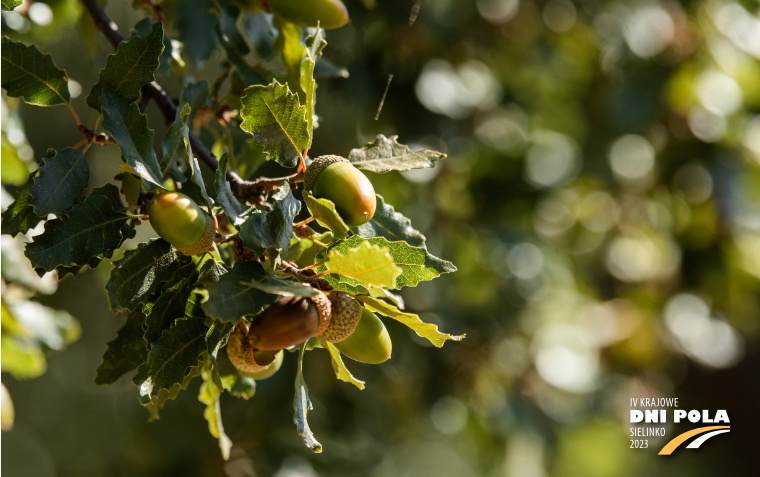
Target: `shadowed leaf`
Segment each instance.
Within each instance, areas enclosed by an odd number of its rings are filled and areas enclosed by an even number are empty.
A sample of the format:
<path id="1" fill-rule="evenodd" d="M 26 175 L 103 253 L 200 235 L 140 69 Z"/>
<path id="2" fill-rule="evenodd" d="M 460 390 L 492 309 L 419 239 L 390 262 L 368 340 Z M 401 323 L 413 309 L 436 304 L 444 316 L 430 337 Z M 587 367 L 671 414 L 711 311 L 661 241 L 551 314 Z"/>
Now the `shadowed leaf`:
<path id="1" fill-rule="evenodd" d="M 446 157 L 443 153 L 428 150 L 413 152 L 408 146 L 397 143 L 397 136 L 392 136 L 388 138 L 381 134 L 372 142 L 361 148 L 352 149 L 347 158 L 355 167 L 373 172 L 382 173 L 390 171 L 407 171 L 413 169 L 435 167 L 436 162 Z"/>
<path id="2" fill-rule="evenodd" d="M 50 106 L 60 104 L 69 104 L 71 99 L 67 83 L 68 79 L 64 70 L 58 69 L 55 65 L 50 54 L 43 54 L 33 45 L 26 46 L 3 36 L 1 49 L 2 63 L 2 88 L 6 89 L 8 96 L 21 98 L 28 103 L 44 106 Z"/>
<path id="3" fill-rule="evenodd" d="M 125 323 L 119 330 L 116 338 L 108 343 L 108 348 L 102 358 L 102 362 L 96 371 L 95 384 L 102 385 L 113 384 L 123 375 L 135 369 L 147 359 L 148 350 L 145 345 L 142 328 L 144 316 L 141 311 L 128 313 Z"/>
<path id="4" fill-rule="evenodd" d="M 53 157 L 43 159 L 43 164 L 39 170 L 39 175 L 34 178 L 34 185 L 29 189 L 29 193 L 32 197 L 34 205 L 34 212 L 42 217 L 51 214 L 60 216 L 65 215 L 70 208 L 81 199 L 82 190 L 88 185 L 90 168 L 84 156 L 84 151 L 70 148 L 65 148 Z"/>

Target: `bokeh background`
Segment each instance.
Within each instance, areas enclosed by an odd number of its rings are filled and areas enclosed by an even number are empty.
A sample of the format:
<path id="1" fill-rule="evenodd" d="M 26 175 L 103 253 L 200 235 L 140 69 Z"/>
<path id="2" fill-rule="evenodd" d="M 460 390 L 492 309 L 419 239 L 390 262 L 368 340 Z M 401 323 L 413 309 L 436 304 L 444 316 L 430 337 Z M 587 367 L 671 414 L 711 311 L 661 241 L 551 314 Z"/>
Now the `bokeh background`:
<path id="1" fill-rule="evenodd" d="M 282 370 L 259 385 L 251 401 L 222 396 L 223 424 L 235 445 L 230 461 L 224 463 L 196 399 L 199 381 L 165 407 L 160 421 L 149 423 L 128 376 L 106 388 L 92 384 L 100 358 L 124 318 L 110 313 L 103 288 L 111 268 L 107 263 L 74 279 L 36 281 L 24 271 L 23 238 L 2 237 L 3 301 L 61 310 L 55 321 L 69 343 L 46 341 L 47 371 L 33 380 L 6 372 L 4 340 L 2 380 L 16 405 L 13 430 L 2 433 L 2 472 L 9 476 L 386 476 L 676 476 L 757 475 L 757 398 L 760 394 L 760 15 L 757 1 L 491 0 L 346 0 L 352 23 L 327 34 L 326 58 L 350 71 L 350 77 L 320 80 L 318 94 L 320 122 L 310 155 L 345 154 L 380 134 L 399 135 L 399 142 L 449 154 L 435 169 L 370 176 L 377 190 L 426 235 L 430 253 L 455 262 L 460 271 L 402 292 L 409 310 L 466 340 L 435 349 L 396 322 L 386 323 L 394 343 L 393 359 L 380 366 L 347 363 L 356 376 L 368 382 L 364 392 L 335 379 L 325 351 L 308 353 L 304 369 L 314 405 L 309 422 L 325 453 L 313 456 L 303 445 L 291 420 L 295 355 L 288 355 Z M 87 125 L 96 118 L 83 100 L 110 50 L 76 0 L 25 3 L 20 13 L 2 12 L 2 33 L 37 46 L 68 71 L 75 107 Z M 664 459 L 655 453 L 666 442 L 650 437 L 650 450 L 629 449 L 627 416 L 630 397 L 679 397 L 682 409 L 728 409 L 733 431 L 702 446 Z M 2 95 L 3 209 L 49 147 L 61 149 L 81 139 L 67 109 L 26 106 Z M 117 147 L 96 147 L 88 155 L 92 187 L 113 179 L 120 161 Z M 124 34 L 146 14 L 129 2 L 109 1 L 105 9 Z M 186 58 L 189 74 L 213 82 L 223 57 L 218 51 L 200 69 Z M 159 145 L 166 129 L 156 106 L 146 108 Z M 380 117 L 374 118 L 390 73 L 393 77 Z M 164 77 L 158 81 L 176 96 L 178 80 Z M 153 235 L 147 223 L 127 248 Z M 249 57 L 271 61 L 262 42 Z M 200 135 L 209 146 L 216 139 L 204 128 Z M 670 428 L 670 437 L 689 428 L 683 425 Z"/>

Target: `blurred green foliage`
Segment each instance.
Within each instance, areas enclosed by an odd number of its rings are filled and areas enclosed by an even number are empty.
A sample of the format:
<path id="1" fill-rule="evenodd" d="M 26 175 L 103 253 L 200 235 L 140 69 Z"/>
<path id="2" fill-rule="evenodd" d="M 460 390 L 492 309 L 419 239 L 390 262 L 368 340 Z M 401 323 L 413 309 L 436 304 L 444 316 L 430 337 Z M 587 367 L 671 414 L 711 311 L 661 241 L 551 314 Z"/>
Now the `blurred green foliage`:
<path id="1" fill-rule="evenodd" d="M 48 361 L 49 372 L 34 381 L 2 376 L 16 404 L 16 428 L 3 436 L 3 470 L 12 475 L 229 475 L 522 476 L 753 475 L 757 418 L 760 261 L 760 24 L 757 1 L 493 0 L 347 2 L 351 24 L 327 34 L 326 59 L 349 70 L 349 78 L 321 79 L 317 93 L 320 122 L 310 155 L 346 153 L 383 133 L 417 149 L 429 148 L 449 154 L 435 169 L 370 176 L 377 190 L 425 235 L 431 253 L 451 259 L 460 270 L 403 292 L 408 310 L 467 339 L 435 350 L 400 325 L 390 323 L 394 359 L 378 367 L 351 363 L 352 373 L 369 384 L 363 391 L 334 379 L 327 353 L 319 350 L 305 364 L 315 410 L 309 417 L 327 452 L 311 456 L 289 426 L 296 360 L 289 353 L 279 374 L 259 384 L 251 401 L 222 397 L 224 427 L 235 445 L 230 462 L 223 463 L 194 398 L 196 389 L 166 406 L 160 421 L 148 424 L 127 379 L 107 388 L 91 383 L 100 357 L 119 326 L 103 294 L 107 266 L 63 281 L 55 294 L 30 301 L 69 311 L 82 323 L 82 339 Z M 109 50 L 76 0 L 25 3 L 22 12 L 3 12 L 3 33 L 52 53 L 76 84 L 93 84 Z M 629 397 L 679 397 L 685 409 L 725 408 L 737 426 L 725 441 L 664 459 L 653 450 L 630 450 L 626 422 Z M 79 140 L 66 110 L 34 108 L 3 97 L 3 182 L 12 193 L 48 147 L 66 147 Z M 185 74 L 214 83 L 222 54 L 183 52 Z M 276 33 L 244 18 L 253 47 L 247 58 L 270 62 Z M 120 162 L 116 151 L 102 147 L 89 157 L 92 185 L 112 177 Z M 123 2 L 109 2 L 106 11 L 125 32 L 146 15 Z M 95 120 L 80 93 L 71 102 L 87 124 Z M 157 138 L 165 136 L 159 111 L 146 108 Z M 378 120 L 374 119 L 390 73 L 394 76 Z M 260 154 L 242 151 L 237 159 L 251 158 L 250 173 L 257 168 Z M 221 141 L 204 128 L 200 135 L 208 144 Z M 6 249 L 12 250 L 3 237 L 3 277 L 7 277 Z M 180 90 L 175 81 L 158 79 L 172 93 Z M 277 166 L 268 162 L 258 173 L 274 175 Z M 142 226 L 136 241 L 144 241 L 151 233 Z M 3 307 L 3 338 L 8 329 Z"/>

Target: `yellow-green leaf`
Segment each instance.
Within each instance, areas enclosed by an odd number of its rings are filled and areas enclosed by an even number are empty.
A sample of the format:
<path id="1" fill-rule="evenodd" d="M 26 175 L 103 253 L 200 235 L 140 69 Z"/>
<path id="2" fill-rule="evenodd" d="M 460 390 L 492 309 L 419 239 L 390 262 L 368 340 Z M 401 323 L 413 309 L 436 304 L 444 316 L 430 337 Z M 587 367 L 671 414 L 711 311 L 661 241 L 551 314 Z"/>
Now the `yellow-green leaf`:
<path id="1" fill-rule="evenodd" d="M 402 270 L 396 265 L 387 248 L 371 244 L 366 241 L 360 243 L 358 247 L 349 249 L 344 252 L 337 250 L 333 250 L 328 253 L 325 265 L 330 271 L 358 280 L 362 283 L 370 286 L 393 288 L 396 282 L 396 278 L 402 274 Z"/>

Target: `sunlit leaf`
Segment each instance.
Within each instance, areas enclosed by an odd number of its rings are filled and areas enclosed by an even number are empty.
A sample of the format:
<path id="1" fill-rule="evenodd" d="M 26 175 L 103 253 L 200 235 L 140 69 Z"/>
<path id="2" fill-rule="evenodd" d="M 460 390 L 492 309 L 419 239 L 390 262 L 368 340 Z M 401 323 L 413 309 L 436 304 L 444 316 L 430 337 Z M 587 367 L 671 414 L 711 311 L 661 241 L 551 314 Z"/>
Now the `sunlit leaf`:
<path id="1" fill-rule="evenodd" d="M 2 10 L 5 11 L 11 11 L 15 8 L 19 6 L 23 3 L 23 0 L 2 0 Z"/>
<path id="2" fill-rule="evenodd" d="M 2 85 L 8 96 L 21 98 L 28 103 L 45 106 L 70 103 L 70 93 L 68 88 L 66 72 L 56 67 L 50 54 L 43 54 L 33 45 L 28 46 L 13 41 L 3 36 L 1 49 L 2 63 Z"/>
<path id="3" fill-rule="evenodd" d="M 347 158 L 355 167 L 373 172 L 382 173 L 390 171 L 407 171 L 413 169 L 435 167 L 436 162 L 446 157 L 444 153 L 428 150 L 414 152 L 408 146 L 397 143 L 397 136 L 392 136 L 388 138 L 381 134 L 372 142 L 361 148 L 352 149 Z"/>
<path id="4" fill-rule="evenodd" d="M 340 352 L 335 345 L 321 338 L 318 338 L 323 347 L 329 351 L 336 377 L 340 380 L 354 385 L 362 391 L 365 387 L 365 382 L 357 379 L 350 373 L 343 362 Z"/>
<path id="5" fill-rule="evenodd" d="M 276 81 L 266 86 L 257 85 L 247 88 L 243 97 L 241 115 L 244 119 L 241 128 L 252 134 L 255 140 L 264 147 L 264 151 L 272 159 L 286 167 L 295 167 L 299 161 L 300 154 L 309 144 L 309 136 L 308 127 L 305 117 L 305 108 L 299 104 L 298 96 L 290 91 L 287 85 L 282 85 Z"/>
<path id="6" fill-rule="evenodd" d="M 327 199 L 317 198 L 313 197 L 309 191 L 303 191 L 303 199 L 310 213 L 319 224 L 329 229 L 333 232 L 335 238 L 340 239 L 344 238 L 348 235 L 349 228 L 338 214 L 335 208 L 335 204 L 331 201 Z"/>
<path id="7" fill-rule="evenodd" d="M 356 280 L 366 286 L 393 288 L 402 271 L 395 263 L 389 252 L 389 248 L 370 243 L 366 241 L 362 241 L 355 247 L 343 250 L 338 248 L 332 249 L 327 253 L 325 264 L 327 270 Z"/>
<path id="8" fill-rule="evenodd" d="M 413 330 L 417 335 L 428 340 L 437 347 L 442 347 L 446 340 L 460 341 L 466 335 L 452 335 L 443 333 L 439 331 L 437 325 L 423 322 L 418 315 L 402 312 L 395 307 L 385 302 L 372 297 L 364 296 L 357 296 L 356 298 L 365 304 L 370 311 L 375 311 L 383 315 L 394 319 L 404 324 Z"/>
<path id="9" fill-rule="evenodd" d="M 207 362 L 202 371 L 201 375 L 203 379 L 203 383 L 201 384 L 198 397 L 199 401 L 205 404 L 204 417 L 208 421 L 209 431 L 214 437 L 218 439 L 223 459 L 227 460 L 229 459 L 232 442 L 226 434 L 223 426 L 219 398 L 222 391 L 212 380 L 212 368 L 210 362 Z"/>
<path id="10" fill-rule="evenodd" d="M 327 253 L 334 251 L 344 254 L 351 248 L 356 248 L 361 243 L 365 241 L 373 245 L 388 249 L 395 265 L 401 269 L 402 273 L 396 279 L 394 288 L 400 288 L 404 286 L 416 286 L 419 282 L 431 280 L 443 273 L 451 273 L 457 270 L 452 263 L 433 256 L 423 248 L 413 247 L 402 241 L 390 242 L 383 237 L 365 238 L 355 235 L 330 247 Z M 363 284 L 356 279 L 340 274 L 334 276 L 340 281 L 354 286 Z M 328 269 L 324 265 L 316 269 L 319 273 Z"/>

